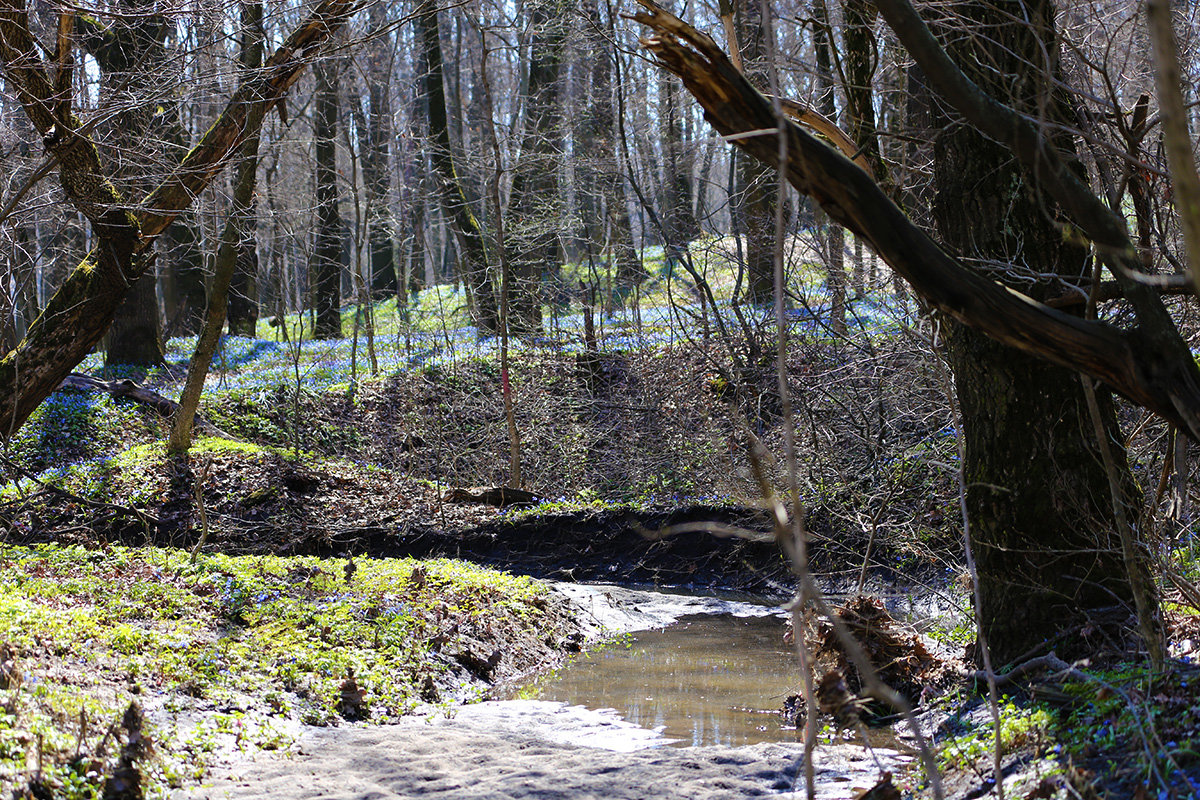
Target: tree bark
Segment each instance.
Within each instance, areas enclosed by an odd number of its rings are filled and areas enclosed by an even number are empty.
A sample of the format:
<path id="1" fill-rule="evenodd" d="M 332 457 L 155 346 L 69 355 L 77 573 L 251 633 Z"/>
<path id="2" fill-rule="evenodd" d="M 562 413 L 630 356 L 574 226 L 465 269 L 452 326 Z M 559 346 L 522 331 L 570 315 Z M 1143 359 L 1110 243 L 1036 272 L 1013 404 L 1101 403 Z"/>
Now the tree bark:
<path id="1" fill-rule="evenodd" d="M 346 266 L 344 262 L 345 230 L 339 208 L 340 197 L 336 161 L 336 142 L 339 107 L 338 65 L 328 62 L 320 62 L 314 66 L 315 94 L 313 123 L 315 158 L 316 226 L 313 249 L 309 267 L 309 280 L 312 303 L 316 313 L 314 336 L 319 339 L 338 338 L 342 336 L 341 317 L 341 279 Z"/>
<path id="2" fill-rule="evenodd" d="M 1068 634 L 1053 646 L 1062 654 L 1078 655 L 1090 648 L 1076 633 L 1105 608 L 1134 606 L 1132 586 L 1123 557 L 1106 474 L 1081 384 L 1073 370 L 1052 365 L 994 342 L 961 324 L 952 325 L 948 342 L 965 438 L 964 478 L 981 607 L 976 610 L 995 663 L 1008 662 L 1048 639 Z M 1056 204 L 1032 183 L 1009 152 L 970 127 L 946 119 L 935 142 L 935 224 L 946 245 L 963 258 L 1004 261 L 1042 275 L 1059 275 L 1081 283 L 1090 267 L 1087 250 L 1065 240 L 1055 223 Z M 1057 56 L 1053 3 L 1048 0 L 1015 3 L 1003 11 L 992 1 L 956 3 L 944 25 L 988 31 L 987 37 L 973 37 L 970 49 L 950 48 L 965 73 L 994 97 L 1016 109 L 1062 122 L 1054 63 L 1044 64 L 1045 55 Z M 1105 428 L 1129 503 L 1135 502 L 1133 483 L 1109 394 L 1098 393 Z M 1025 293 L 1044 301 L 1050 286 L 1022 286 Z M 1020 6 L 1021 17 L 1008 16 Z"/>
<path id="3" fill-rule="evenodd" d="M 421 85 L 426 98 L 433 169 L 439 186 L 442 209 L 452 226 L 459 241 L 463 256 L 463 278 L 475 306 L 476 323 L 481 333 L 494 334 L 499 330 L 499 310 L 490 270 L 491 266 L 480 225 L 468 203 L 456 171 L 449 135 L 445 89 L 445 78 L 436 0 L 422 0 L 414 17 L 425 61 L 426 68 L 421 77 Z"/>
<path id="4" fill-rule="evenodd" d="M 614 269 L 616 286 L 627 290 L 643 280 L 646 275 L 633 243 L 622 173 L 618 157 L 613 98 L 613 58 L 617 57 L 610 36 L 611 27 L 603 22 L 599 2 L 588 0 L 583 9 L 586 16 L 584 34 L 586 63 L 590 64 L 587 106 L 576 132 L 577 165 L 579 202 L 587 251 L 593 253 L 607 241 L 610 264 Z"/>
<path id="5" fill-rule="evenodd" d="M 874 77 L 876 69 L 877 49 L 873 28 L 876 12 L 872 0 L 846 0 L 843 4 L 846 83 L 846 94 L 851 137 L 868 163 L 876 179 L 886 188 L 889 184 L 889 171 L 880 151 L 874 105 Z M 818 0 L 823 5 L 825 0 Z"/>
<path id="6" fill-rule="evenodd" d="M 834 334 L 843 335 L 847 334 L 846 306 L 847 302 L 847 284 L 844 263 L 844 230 L 840 225 L 828 219 L 827 215 L 818 211 L 815 215 L 818 233 L 817 238 L 821 248 L 830 298 L 829 326 Z M 815 58 L 817 67 L 816 80 L 818 91 L 818 111 L 831 121 L 836 120 L 836 107 L 831 50 L 831 30 L 826 0 L 814 0 L 814 14 L 816 18 L 814 37 Z"/>
<path id="7" fill-rule="evenodd" d="M 113 21 L 105 26 L 88 17 L 81 18 L 79 40 L 101 67 L 101 102 L 111 110 L 108 120 L 96 133 L 112 173 L 123 193 L 140 196 L 148 190 L 148 176 L 161 167 L 161 158 L 166 154 L 148 138 L 153 124 L 153 106 L 149 101 L 167 60 L 164 42 L 167 31 L 167 19 L 137 0 L 119 0 Z M 153 270 L 135 280 L 117 309 L 105 339 L 105 368 L 121 365 L 149 367 L 163 364 L 165 356 Z"/>
<path id="8" fill-rule="evenodd" d="M 259 263 L 257 244 L 257 224 L 254 201 L 258 158 L 259 135 L 253 135 L 238 150 L 234 183 L 234 204 L 226 225 L 236 225 L 237 244 L 235 261 L 227 295 L 225 315 L 230 335 L 256 337 L 259 316 L 258 289 Z M 263 24 L 263 8 L 261 0 L 240 0 L 241 28 L 238 60 L 241 84 L 251 80 L 255 71 L 261 67 L 264 55 L 265 30 Z M 206 322 L 212 318 L 216 279 L 214 275 L 214 291 L 210 295 Z M 218 248 L 218 261 L 225 238 L 224 234 Z"/>
<path id="9" fill-rule="evenodd" d="M 238 245 L 235 265 L 227 300 L 228 334 L 254 339 L 257 335 L 257 326 L 260 314 L 258 280 L 260 265 L 255 232 L 256 225 L 252 199 Z"/>
<path id="10" fill-rule="evenodd" d="M 670 265 L 678 264 L 687 247 L 701 232 L 692 205 L 691 163 L 688 158 L 684 139 L 680 90 L 677 83 L 665 75 L 660 85 L 660 114 L 662 118 L 663 155 L 665 170 L 664 207 L 663 220 L 668 239 L 664 244 L 666 259 Z"/>
<path id="11" fill-rule="evenodd" d="M 566 40 L 565 10 L 559 0 L 533 0 L 530 11 L 529 69 L 524 100 L 525 118 L 519 160 L 515 166 L 510 198 L 510 222 L 507 226 L 506 245 L 510 247 L 509 263 L 511 267 L 509 294 L 508 328 L 513 335 L 524 336 L 537 333 L 542 327 L 541 288 L 543 274 L 557 272 L 562 260 L 559 239 L 563 210 L 559 197 L 558 170 L 563 141 L 559 103 L 560 78 Z"/>
<path id="12" fill-rule="evenodd" d="M 47 148 L 58 160 L 60 180 L 68 201 L 89 220 L 96 245 L 92 253 L 68 276 L 16 349 L 0 360 L 0 437 L 8 438 L 100 340 L 129 284 L 150 266 L 144 254 L 156 238 L 218 174 L 233 149 L 259 128 L 264 114 L 299 77 L 313 52 L 343 25 L 353 6 L 351 0 L 324 0 L 281 45 L 254 80 L 239 89 L 211 128 L 157 189 L 131 212 L 100 164 L 93 141 L 79 130 L 70 108 L 70 70 L 60 67 L 53 80 L 30 31 L 26 11 L 16 0 L 0 1 L 0 61 L 5 75 Z"/>
<path id="13" fill-rule="evenodd" d="M 770 303 L 774 295 L 774 234 L 776 187 L 774 172 L 766 165 L 736 148 L 733 154 L 736 183 L 731 212 L 736 216 L 734 229 L 745 238 L 744 256 L 747 280 L 747 299 L 754 304 Z M 767 80 L 764 62 L 766 51 L 763 40 L 762 7 L 760 0 L 733 0 L 734 26 L 744 74 L 755 86 L 767 86 Z"/>
<path id="14" fill-rule="evenodd" d="M 197 334 L 202 326 L 206 294 L 204 254 L 201 247 L 197 222 L 191 214 L 185 214 L 166 230 L 161 250 L 164 256 L 165 266 L 160 270 L 166 316 L 163 333 L 164 338 Z"/>
<path id="15" fill-rule="evenodd" d="M 367 118 L 359 131 L 363 178 L 367 199 L 368 251 L 369 255 L 371 296 L 377 300 L 402 296 L 400 271 L 392 233 L 393 218 L 390 206 L 389 142 L 393 139 L 391 88 L 393 36 L 374 37 L 366 47 L 367 105 Z M 368 8 L 371 29 L 383 29 L 386 25 L 387 5 L 373 2 Z"/>

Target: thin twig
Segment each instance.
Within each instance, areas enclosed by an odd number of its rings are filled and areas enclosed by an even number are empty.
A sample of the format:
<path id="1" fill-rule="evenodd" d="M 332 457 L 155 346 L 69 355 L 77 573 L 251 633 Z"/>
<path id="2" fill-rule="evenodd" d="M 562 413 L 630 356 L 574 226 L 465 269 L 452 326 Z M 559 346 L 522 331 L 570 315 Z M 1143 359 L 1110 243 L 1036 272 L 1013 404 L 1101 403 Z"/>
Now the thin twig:
<path id="1" fill-rule="evenodd" d="M 195 563 L 202 548 L 207 542 L 210 530 L 203 494 L 204 488 L 204 482 L 207 476 L 211 460 L 206 458 L 195 478 L 194 492 L 195 501 L 201 524 L 201 534 L 196 544 L 191 551 L 191 563 Z"/>

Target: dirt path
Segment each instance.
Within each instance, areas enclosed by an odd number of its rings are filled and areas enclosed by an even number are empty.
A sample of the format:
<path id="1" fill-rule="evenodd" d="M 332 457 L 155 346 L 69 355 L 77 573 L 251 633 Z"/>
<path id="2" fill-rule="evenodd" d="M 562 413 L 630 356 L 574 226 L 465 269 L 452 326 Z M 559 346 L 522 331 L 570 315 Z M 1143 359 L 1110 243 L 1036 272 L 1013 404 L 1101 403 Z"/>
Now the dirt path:
<path id="1" fill-rule="evenodd" d="M 500 701 L 462 707 L 450 718 L 409 719 L 398 725 L 369 728 L 310 730 L 300 739 L 299 753 L 287 758 L 267 757 L 218 770 L 215 780 L 187 794 L 189 800 L 272 798 L 276 800 L 430 798 L 538 800 L 659 800 L 666 798 L 701 800 L 752 797 L 802 797 L 802 785 L 792 792 L 802 747 L 795 744 L 765 744 L 743 747 L 672 748 L 657 733 L 627 723 L 614 713 L 540 701 Z M 817 760 L 818 797 L 827 800 L 852 798 L 874 784 L 879 772 L 870 754 L 857 746 L 822 747 Z M 897 769 L 906 758 L 890 751 L 875 751 L 887 769 Z"/>

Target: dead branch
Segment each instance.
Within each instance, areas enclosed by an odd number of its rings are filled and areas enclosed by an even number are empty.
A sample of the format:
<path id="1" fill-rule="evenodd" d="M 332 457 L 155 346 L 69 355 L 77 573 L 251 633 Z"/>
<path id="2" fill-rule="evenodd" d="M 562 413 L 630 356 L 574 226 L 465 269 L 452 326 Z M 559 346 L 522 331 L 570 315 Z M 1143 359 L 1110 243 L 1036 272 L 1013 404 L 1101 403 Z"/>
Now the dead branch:
<path id="1" fill-rule="evenodd" d="M 649 0 L 638 0 L 646 9 L 633 17 L 654 32 L 641 41 L 662 66 L 679 76 L 705 110 L 706 119 L 724 136 L 757 132 L 737 138 L 734 144 L 761 160 L 784 170 L 793 187 L 818 201 L 830 216 L 866 241 L 935 308 L 1003 343 L 1099 379 L 1124 396 L 1172 421 L 1200 441 L 1200 373 L 1171 321 L 1153 289 L 1133 280 L 1122 280 L 1124 292 L 1138 311 L 1140 325 L 1128 331 L 1063 313 L 973 272 L 943 250 L 896 206 L 872 178 L 841 154 L 793 123 L 779 125 L 769 101 L 747 81 L 712 40 Z M 1073 202 L 1090 214 L 1096 231 L 1087 230 L 1097 244 L 1113 250 L 1125 237 L 1097 219 L 1089 201 Z M 778 132 L 788 136 L 787 164 L 779 164 Z M 1070 191 L 1087 191 L 1072 184 Z"/>
<path id="2" fill-rule="evenodd" d="M 105 392 L 114 398 L 127 398 L 151 409 L 163 418 L 169 419 L 179 410 L 179 403 L 137 384 L 131 380 L 106 381 L 80 373 L 70 373 L 60 384 L 57 390 L 78 391 L 82 392 L 91 391 Z M 237 437 L 225 432 L 207 420 L 198 417 L 196 424 L 197 428 L 208 435 L 236 441 L 241 441 Z"/>

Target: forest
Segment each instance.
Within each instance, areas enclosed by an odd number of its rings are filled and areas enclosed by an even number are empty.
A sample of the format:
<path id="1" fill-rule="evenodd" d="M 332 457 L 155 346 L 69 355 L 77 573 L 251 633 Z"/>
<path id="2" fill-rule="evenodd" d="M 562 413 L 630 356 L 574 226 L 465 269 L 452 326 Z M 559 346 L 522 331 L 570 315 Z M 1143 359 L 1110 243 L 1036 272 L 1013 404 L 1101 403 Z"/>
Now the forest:
<path id="1" fill-rule="evenodd" d="M 1200 798 L 1200 529 L 1193 466 L 1200 455 L 1200 170 L 1200 9 L 1170 0 L 705 0 L 517 0 L 0 0 L 0 792 L 16 798 L 743 798 Z"/>

